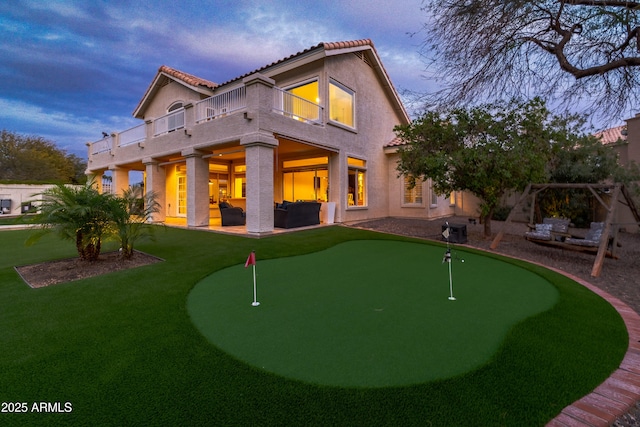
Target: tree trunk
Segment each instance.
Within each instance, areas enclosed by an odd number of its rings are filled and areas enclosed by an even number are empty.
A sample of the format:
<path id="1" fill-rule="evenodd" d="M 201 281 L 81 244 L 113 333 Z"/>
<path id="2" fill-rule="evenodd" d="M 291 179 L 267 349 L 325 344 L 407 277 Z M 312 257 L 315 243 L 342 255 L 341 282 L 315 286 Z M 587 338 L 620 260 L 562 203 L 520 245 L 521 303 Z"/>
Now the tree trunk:
<path id="1" fill-rule="evenodd" d="M 132 258 L 134 253 L 133 250 L 133 245 L 127 244 L 126 244 L 122 246 L 121 250 L 121 254 L 123 258 L 123 259 L 128 260 Z"/>
<path id="2" fill-rule="evenodd" d="M 492 208 L 490 208 L 486 216 L 482 217 L 481 221 L 484 225 L 484 237 L 489 239 L 492 235 L 491 224 L 491 219 L 493 215 L 494 210 L 493 206 Z"/>

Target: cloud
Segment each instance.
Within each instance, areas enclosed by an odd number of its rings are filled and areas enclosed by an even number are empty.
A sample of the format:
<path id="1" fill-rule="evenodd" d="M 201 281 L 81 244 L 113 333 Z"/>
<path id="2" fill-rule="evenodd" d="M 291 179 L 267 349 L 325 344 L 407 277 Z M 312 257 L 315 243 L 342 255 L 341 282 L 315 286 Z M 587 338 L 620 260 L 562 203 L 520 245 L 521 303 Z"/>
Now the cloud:
<path id="1" fill-rule="evenodd" d="M 38 129 L 37 134 L 53 141 L 71 151 L 86 154 L 85 143 L 99 140 L 99 132 L 103 130 L 110 131 L 115 130 L 122 131 L 139 123 L 133 119 L 129 119 L 117 116 L 93 117 L 80 116 L 59 110 L 54 110 L 40 106 L 5 98 L 0 98 L 0 121 L 12 123 L 14 127 L 6 130 L 27 134 L 34 134 L 30 129 Z"/>
<path id="2" fill-rule="evenodd" d="M 24 6 L 28 9 L 45 11 L 51 13 L 67 18 L 74 19 L 84 19 L 89 18 L 87 14 L 77 3 L 71 2 L 59 2 L 53 1 L 43 2 L 39 0 L 23 0 Z"/>
<path id="3" fill-rule="evenodd" d="M 83 148 L 84 142 L 98 137 L 101 131 L 123 130 L 136 124 L 130 115 L 160 66 L 164 64 L 221 83 L 284 58 L 322 42 L 372 38 L 396 87 L 413 89 L 425 86 L 419 73 L 422 68 L 414 40 L 406 36 L 422 23 L 418 0 L 391 2 L 379 0 L 352 0 L 345 2 L 294 0 L 271 2 L 252 0 L 216 0 L 215 4 L 193 0 L 183 0 L 178 6 L 173 2 L 110 2 L 16 0 L 0 3 L 0 116 L 4 126 L 23 133 L 33 133 Z"/>

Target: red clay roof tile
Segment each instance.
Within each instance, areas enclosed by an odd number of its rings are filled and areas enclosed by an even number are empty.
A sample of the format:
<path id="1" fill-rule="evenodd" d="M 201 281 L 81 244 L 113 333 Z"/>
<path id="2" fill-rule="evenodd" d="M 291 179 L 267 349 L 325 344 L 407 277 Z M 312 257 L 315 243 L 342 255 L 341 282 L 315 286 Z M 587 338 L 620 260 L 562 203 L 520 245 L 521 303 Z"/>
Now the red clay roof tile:
<path id="1" fill-rule="evenodd" d="M 596 133 L 595 134 L 596 137 L 601 138 L 602 145 L 607 145 L 616 143 L 620 141 L 627 141 L 626 129 L 626 125 L 622 125 L 617 127 L 606 129 Z"/>
<path id="2" fill-rule="evenodd" d="M 219 85 L 208 80 L 203 79 L 188 73 L 169 67 L 163 64 L 159 69 L 159 73 L 165 73 L 186 83 L 193 86 L 204 86 L 213 89 Z"/>
<path id="3" fill-rule="evenodd" d="M 406 142 L 404 141 L 399 137 L 395 137 L 393 140 L 383 146 L 386 148 L 387 147 L 394 147 L 406 145 Z"/>

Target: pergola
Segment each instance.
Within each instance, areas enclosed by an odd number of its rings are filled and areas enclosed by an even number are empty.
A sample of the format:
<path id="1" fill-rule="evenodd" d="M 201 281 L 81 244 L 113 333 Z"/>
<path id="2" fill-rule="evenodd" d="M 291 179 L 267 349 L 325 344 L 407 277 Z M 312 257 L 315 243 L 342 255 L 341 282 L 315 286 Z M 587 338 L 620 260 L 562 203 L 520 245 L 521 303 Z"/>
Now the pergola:
<path id="1" fill-rule="evenodd" d="M 569 250 L 595 252 L 596 256 L 591 273 L 591 277 L 598 277 L 601 272 L 605 256 L 615 257 L 615 250 L 619 228 L 619 224 L 614 223 L 615 215 L 618 202 L 625 204 L 631 211 L 635 219 L 636 223 L 640 223 L 640 215 L 628 191 L 623 184 L 584 184 L 580 183 L 572 184 L 551 183 L 547 184 L 529 184 L 517 202 L 511 210 L 500 231 L 496 236 L 490 246 L 491 249 L 496 249 L 513 218 L 515 212 L 531 197 L 531 205 L 529 223 L 534 225 L 535 206 L 536 198 L 538 194 L 548 189 L 585 189 L 590 191 L 595 198 L 607 211 L 604 227 L 597 249 L 573 245 L 565 242 L 552 240 L 544 243 L 544 244 Z M 603 198 L 601 194 L 610 194 L 609 203 Z M 612 250 L 608 251 L 609 242 L 612 241 Z"/>

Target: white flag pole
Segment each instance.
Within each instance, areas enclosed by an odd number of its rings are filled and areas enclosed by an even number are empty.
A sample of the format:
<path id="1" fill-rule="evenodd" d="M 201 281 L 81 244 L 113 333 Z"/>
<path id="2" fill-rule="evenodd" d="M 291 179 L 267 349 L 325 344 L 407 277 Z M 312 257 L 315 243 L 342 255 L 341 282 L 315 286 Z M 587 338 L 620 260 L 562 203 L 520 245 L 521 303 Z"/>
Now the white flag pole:
<path id="1" fill-rule="evenodd" d="M 445 231 L 446 235 L 443 233 L 445 235 L 447 243 L 447 250 L 445 254 L 445 260 L 448 264 L 449 279 L 450 295 L 448 298 L 450 300 L 457 300 L 453 295 L 452 278 L 452 266 L 451 268 L 452 261 L 450 248 L 449 243 L 450 229 L 448 221 L 445 221 L 446 227 Z"/>
<path id="2" fill-rule="evenodd" d="M 449 300 L 456 300 L 456 299 L 453 295 L 452 280 L 451 263 L 452 265 L 451 258 L 449 257 L 448 265 L 449 273 L 449 277 L 450 293 Z"/>
<path id="3" fill-rule="evenodd" d="M 254 262 L 253 267 L 253 282 L 254 300 L 251 306 L 259 306 L 260 304 L 261 303 L 257 301 L 257 295 L 256 276 L 256 265 Z"/>

